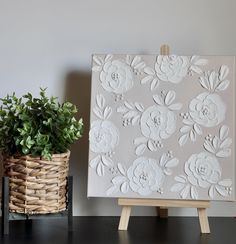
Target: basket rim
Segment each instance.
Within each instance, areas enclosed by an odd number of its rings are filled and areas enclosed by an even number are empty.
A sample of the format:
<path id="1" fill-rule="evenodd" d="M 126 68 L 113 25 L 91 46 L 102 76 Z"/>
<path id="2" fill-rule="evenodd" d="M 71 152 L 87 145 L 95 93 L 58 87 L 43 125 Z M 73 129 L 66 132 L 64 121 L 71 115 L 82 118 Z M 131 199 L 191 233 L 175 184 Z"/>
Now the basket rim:
<path id="1" fill-rule="evenodd" d="M 28 159 L 41 160 L 52 161 L 47 159 L 46 159 L 40 156 L 37 156 L 35 157 L 30 154 L 25 155 L 19 154 L 12 155 L 6 154 L 2 154 L 3 158 L 7 158 L 22 159 Z M 71 151 L 69 150 L 65 151 L 67 152 L 61 153 L 52 154 L 52 159 L 54 158 L 63 157 L 70 156 Z"/>

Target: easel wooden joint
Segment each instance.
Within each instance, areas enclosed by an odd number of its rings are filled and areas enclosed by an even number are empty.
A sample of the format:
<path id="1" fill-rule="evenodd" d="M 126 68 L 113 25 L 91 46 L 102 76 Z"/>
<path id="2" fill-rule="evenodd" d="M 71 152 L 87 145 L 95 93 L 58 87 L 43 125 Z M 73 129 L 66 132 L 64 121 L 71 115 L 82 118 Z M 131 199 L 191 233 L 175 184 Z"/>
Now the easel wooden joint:
<path id="1" fill-rule="evenodd" d="M 133 199 L 122 198 L 118 199 L 118 205 L 122 206 L 122 210 L 118 229 L 121 230 L 127 230 L 132 206 L 147 206 L 156 207 L 157 209 L 157 213 L 160 218 L 167 218 L 168 216 L 168 208 L 170 207 L 193 208 L 197 208 L 201 233 L 210 233 L 208 218 L 207 214 L 206 209 L 210 207 L 210 203 L 209 201 L 187 200 L 169 200 L 159 199 L 161 200 L 155 199 Z M 160 49 L 160 54 L 163 55 L 169 55 L 170 53 L 170 49 L 168 45 L 162 45 Z"/>

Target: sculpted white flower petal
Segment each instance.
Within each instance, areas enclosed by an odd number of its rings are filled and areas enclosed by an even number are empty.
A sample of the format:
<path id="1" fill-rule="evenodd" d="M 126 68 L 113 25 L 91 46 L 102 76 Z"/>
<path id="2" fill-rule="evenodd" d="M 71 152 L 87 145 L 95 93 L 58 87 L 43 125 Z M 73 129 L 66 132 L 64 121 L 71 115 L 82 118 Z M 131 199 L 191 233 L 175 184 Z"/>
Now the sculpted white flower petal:
<path id="1" fill-rule="evenodd" d="M 112 122 L 108 121 L 97 120 L 92 123 L 91 128 L 89 133 L 90 147 L 91 151 L 95 152 L 96 153 L 105 153 L 110 151 L 113 150 L 118 143 L 119 141 L 119 134 L 118 130 L 114 124 Z"/>
<path id="2" fill-rule="evenodd" d="M 209 187 L 212 184 L 214 184 L 218 182 L 221 176 L 221 172 L 222 170 L 218 161 L 216 157 L 213 155 L 209 153 L 205 152 L 200 152 L 202 153 L 190 155 L 191 156 L 185 164 L 185 168 L 184 169 L 186 174 L 187 174 L 189 182 L 193 185 L 202 187 L 203 188 Z"/>
<path id="3" fill-rule="evenodd" d="M 219 124 L 225 119 L 226 107 L 220 96 L 217 94 L 213 94 L 206 92 L 200 94 L 190 102 L 189 108 L 189 112 L 193 120 L 197 123 L 203 126 L 207 127 L 211 127 L 215 126 Z"/>
<path id="4" fill-rule="evenodd" d="M 112 60 L 114 61 L 109 61 L 104 64 L 103 69 L 100 74 L 100 78 L 102 86 L 105 90 L 109 92 L 113 92 L 117 94 L 122 94 L 126 92 L 133 87 L 133 83 L 134 77 L 131 67 L 122 60 Z"/>
<path id="5" fill-rule="evenodd" d="M 140 123 L 141 129 L 141 131 L 144 136 L 153 140 L 159 140 L 169 138 L 174 132 L 176 128 L 176 116 L 174 113 L 164 106 L 156 105 L 154 105 L 145 110 L 141 117 Z"/>
<path id="6" fill-rule="evenodd" d="M 156 62 L 155 67 L 156 74 L 159 79 L 163 81 L 168 81 L 176 84 L 181 82 L 182 80 L 187 74 L 189 66 L 189 61 L 187 57 L 185 56 L 178 56 L 174 55 L 166 56 L 159 55 Z"/>
<path id="7" fill-rule="evenodd" d="M 127 173 L 128 178 L 130 182 L 130 188 L 135 192 L 143 196 L 148 195 L 155 191 L 159 191 L 162 186 L 164 179 L 164 174 L 160 167 L 158 165 L 156 160 L 154 159 L 144 157 L 140 157 L 135 160 L 128 170 Z"/>

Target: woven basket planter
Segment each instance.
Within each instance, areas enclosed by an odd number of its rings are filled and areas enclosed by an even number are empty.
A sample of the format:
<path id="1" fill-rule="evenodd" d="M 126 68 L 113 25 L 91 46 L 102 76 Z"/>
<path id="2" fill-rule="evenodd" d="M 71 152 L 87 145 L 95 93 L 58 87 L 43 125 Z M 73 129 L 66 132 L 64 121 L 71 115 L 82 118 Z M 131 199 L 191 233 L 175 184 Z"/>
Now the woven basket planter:
<path id="1" fill-rule="evenodd" d="M 9 201 L 9 210 L 12 212 L 30 214 L 39 214 L 56 213 L 66 209 L 67 195 L 67 180 L 69 165 L 69 161 L 70 152 L 59 154 L 54 154 L 51 160 L 45 160 L 39 157 L 23 156 L 14 156 L 9 157 L 3 156 L 5 176 L 9 177 L 10 192 Z"/>

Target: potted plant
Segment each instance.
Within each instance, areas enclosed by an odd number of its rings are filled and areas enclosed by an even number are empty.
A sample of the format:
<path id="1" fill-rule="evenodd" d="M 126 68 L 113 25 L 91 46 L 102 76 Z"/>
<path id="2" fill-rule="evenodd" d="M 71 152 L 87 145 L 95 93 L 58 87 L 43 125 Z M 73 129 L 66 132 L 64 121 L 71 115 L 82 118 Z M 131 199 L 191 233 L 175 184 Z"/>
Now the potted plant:
<path id="1" fill-rule="evenodd" d="M 29 93 L 18 98 L 13 94 L 1 99 L 2 104 L 0 108 L 0 150 L 3 156 L 4 175 L 9 177 L 10 187 L 10 198 L 9 207 L 10 211 L 19 213 L 36 214 L 55 213 L 66 209 L 66 179 L 68 175 L 70 153 L 69 146 L 82 136 L 83 124 L 82 119 L 77 120 L 75 117 L 77 110 L 76 106 L 68 102 L 60 104 L 55 96 L 48 98 L 45 93 L 47 89 L 40 89 L 40 98 L 35 98 Z"/>

